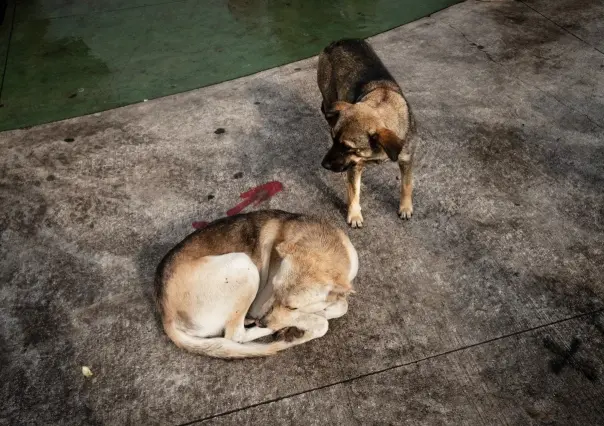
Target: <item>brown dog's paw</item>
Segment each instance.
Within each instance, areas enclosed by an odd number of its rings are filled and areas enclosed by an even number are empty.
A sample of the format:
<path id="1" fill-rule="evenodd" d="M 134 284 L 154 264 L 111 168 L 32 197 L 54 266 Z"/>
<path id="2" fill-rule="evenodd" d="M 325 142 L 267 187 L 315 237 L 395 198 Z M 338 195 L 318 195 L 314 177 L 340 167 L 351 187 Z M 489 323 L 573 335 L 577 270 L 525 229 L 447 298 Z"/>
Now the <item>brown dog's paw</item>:
<path id="1" fill-rule="evenodd" d="M 401 206 L 398 213 L 400 218 L 404 220 L 407 220 L 411 218 L 413 214 L 413 207 L 411 203 Z"/>
<path id="2" fill-rule="evenodd" d="M 275 340 L 279 341 L 283 340 L 287 342 L 291 342 L 296 339 L 300 338 L 304 335 L 304 331 L 296 327 L 286 327 L 286 328 L 279 330 L 275 333 Z"/>
<path id="3" fill-rule="evenodd" d="M 353 228 L 362 228 L 363 226 L 363 218 L 362 214 L 359 212 L 357 213 L 349 213 L 347 219 L 347 223 Z"/>

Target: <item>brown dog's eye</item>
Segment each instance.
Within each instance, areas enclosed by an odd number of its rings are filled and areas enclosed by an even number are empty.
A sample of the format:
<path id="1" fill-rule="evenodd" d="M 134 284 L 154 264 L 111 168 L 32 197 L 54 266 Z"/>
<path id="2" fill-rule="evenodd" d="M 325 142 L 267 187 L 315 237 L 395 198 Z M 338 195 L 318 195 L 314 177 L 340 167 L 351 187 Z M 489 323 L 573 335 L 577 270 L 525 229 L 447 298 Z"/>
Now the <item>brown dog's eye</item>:
<path id="1" fill-rule="evenodd" d="M 341 140 L 341 143 L 347 150 L 352 151 L 356 151 L 356 148 L 354 144 L 346 140 Z"/>
<path id="2" fill-rule="evenodd" d="M 289 310 L 294 311 L 298 309 L 290 306 L 284 306 Z"/>
<path id="3" fill-rule="evenodd" d="M 380 145 L 378 143 L 377 138 L 372 135 L 369 138 L 369 145 L 373 151 L 376 151 L 380 149 Z"/>

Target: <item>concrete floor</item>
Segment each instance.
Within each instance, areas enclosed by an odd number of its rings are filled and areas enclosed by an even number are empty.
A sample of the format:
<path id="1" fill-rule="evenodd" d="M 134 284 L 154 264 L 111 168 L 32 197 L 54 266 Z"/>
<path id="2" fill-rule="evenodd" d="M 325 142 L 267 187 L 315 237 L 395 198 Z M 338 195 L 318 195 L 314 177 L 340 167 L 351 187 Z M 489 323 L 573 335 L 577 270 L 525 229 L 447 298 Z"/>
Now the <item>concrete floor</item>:
<path id="1" fill-rule="evenodd" d="M 335 321 L 325 337 L 270 358 L 229 362 L 191 355 L 173 346 L 158 327 L 150 297 L 154 268 L 168 248 L 192 230 L 192 222 L 218 218 L 240 201 L 240 192 L 272 180 L 283 182 L 284 190 L 262 206 L 318 214 L 344 226 L 343 179 L 319 168 L 330 137 L 320 115 L 314 58 L 227 83 L 99 114 L 0 134 L 0 366 L 0 424 L 349 424 L 594 425 L 604 423 L 604 167 L 604 5 L 597 0 L 525 1 L 468 1 L 370 40 L 404 88 L 417 116 L 420 137 L 414 219 L 404 223 L 397 218 L 397 167 L 391 164 L 367 172 L 362 195 L 366 228 L 348 232 L 360 255 L 361 267 L 348 315 Z M 89 366 L 95 376 L 82 376 L 81 366 Z"/>

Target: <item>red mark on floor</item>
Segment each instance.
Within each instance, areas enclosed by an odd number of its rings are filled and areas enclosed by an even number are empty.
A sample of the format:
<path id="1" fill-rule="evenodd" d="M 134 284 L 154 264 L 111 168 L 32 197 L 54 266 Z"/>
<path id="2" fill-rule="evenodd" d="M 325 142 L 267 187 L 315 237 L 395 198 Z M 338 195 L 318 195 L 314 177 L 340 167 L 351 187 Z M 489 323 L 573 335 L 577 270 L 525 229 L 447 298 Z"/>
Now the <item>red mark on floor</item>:
<path id="1" fill-rule="evenodd" d="M 209 223 L 210 222 L 202 221 L 197 221 L 192 223 L 193 228 L 197 229 L 201 229 L 206 227 Z"/>
<path id="2" fill-rule="evenodd" d="M 272 197 L 283 189 L 283 185 L 277 181 L 272 181 L 251 189 L 248 191 L 240 194 L 240 198 L 245 199 L 227 212 L 227 216 L 232 216 L 237 214 L 250 205 L 256 206 Z"/>
<path id="3" fill-rule="evenodd" d="M 238 214 L 250 205 L 257 206 L 261 203 L 268 200 L 275 195 L 283 190 L 283 185 L 277 181 L 271 181 L 240 194 L 240 198 L 244 200 L 226 212 L 227 216 L 232 216 Z M 203 221 L 197 221 L 192 224 L 193 228 L 198 229 L 204 228 L 210 223 Z"/>

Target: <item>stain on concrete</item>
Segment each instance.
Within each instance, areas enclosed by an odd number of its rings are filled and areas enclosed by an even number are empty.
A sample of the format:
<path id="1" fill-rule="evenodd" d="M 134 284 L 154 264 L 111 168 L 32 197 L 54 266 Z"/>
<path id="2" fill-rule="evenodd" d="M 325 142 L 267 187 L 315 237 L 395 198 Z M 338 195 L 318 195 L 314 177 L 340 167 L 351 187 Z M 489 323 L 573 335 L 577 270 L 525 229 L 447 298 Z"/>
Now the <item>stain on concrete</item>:
<path id="1" fill-rule="evenodd" d="M 568 349 L 561 346 L 556 343 L 549 337 L 545 337 L 543 341 L 544 347 L 554 354 L 554 358 L 550 360 L 549 364 L 552 372 L 556 374 L 561 374 L 565 368 L 571 368 L 576 370 L 582 374 L 587 379 L 592 382 L 598 381 L 599 374 L 594 366 L 591 362 L 581 358 L 577 355 L 582 345 L 581 339 L 573 338 L 569 345 Z"/>

